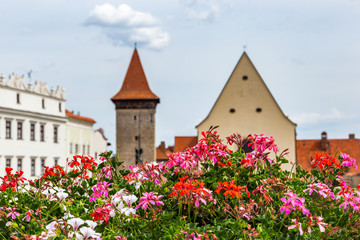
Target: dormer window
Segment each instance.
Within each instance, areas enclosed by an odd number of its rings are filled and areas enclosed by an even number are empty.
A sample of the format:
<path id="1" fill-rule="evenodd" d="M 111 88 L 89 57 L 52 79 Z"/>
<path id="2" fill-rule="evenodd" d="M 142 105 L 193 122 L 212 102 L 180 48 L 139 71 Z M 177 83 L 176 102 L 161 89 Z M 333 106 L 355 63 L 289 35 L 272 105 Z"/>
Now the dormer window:
<path id="1" fill-rule="evenodd" d="M 42 108 L 45 109 L 45 99 L 42 99 Z"/>
<path id="2" fill-rule="evenodd" d="M 20 94 L 18 93 L 17 92 L 16 97 L 17 104 L 20 104 Z"/>

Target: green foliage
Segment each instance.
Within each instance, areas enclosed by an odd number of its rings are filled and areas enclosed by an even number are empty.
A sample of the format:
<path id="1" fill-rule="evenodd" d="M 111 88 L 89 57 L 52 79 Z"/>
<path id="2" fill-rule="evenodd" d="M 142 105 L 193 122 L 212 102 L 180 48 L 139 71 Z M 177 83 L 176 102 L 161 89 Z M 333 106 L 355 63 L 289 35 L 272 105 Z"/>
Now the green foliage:
<path id="1" fill-rule="evenodd" d="M 358 238 L 359 223 L 360 193 L 346 185 L 341 176 L 348 170 L 342 163 L 347 159 L 339 156 L 336 161 L 331 157 L 323 155 L 316 156 L 313 160 L 319 166 L 310 172 L 304 170 L 296 164 L 289 169 L 290 163 L 282 154 L 276 155 L 269 151 L 278 152 L 271 138 L 255 135 L 245 139 L 234 136 L 231 140 L 238 144 L 239 150 L 231 152 L 218 138 L 215 132 L 207 132 L 197 146 L 178 155 L 174 154 L 166 164 L 154 164 L 150 163 L 125 168 L 120 160 L 110 152 L 99 154 L 103 161 L 97 165 L 91 157 L 77 156 L 69 164 L 70 168 L 69 172 L 62 172 L 61 168 L 49 168 L 40 179 L 32 181 L 27 185 L 16 185 L 22 174 L 9 174 L 3 178 L 0 202 L 0 239 L 27 239 L 42 235 L 49 239 L 83 239 L 86 227 L 89 232 L 90 223 L 81 223 L 77 230 L 70 222 L 75 219 L 95 221 L 97 224 L 91 236 L 95 239 L 101 235 L 102 240 L 113 239 L 354 239 Z M 241 148 L 250 141 L 254 149 L 253 153 L 247 153 Z M 152 193 L 152 197 L 144 208 L 145 195 Z M 135 202 L 127 202 L 126 198 L 136 198 Z M 14 188 L 10 187 L 9 182 L 15 183 Z M 58 224 L 51 228 L 52 223 Z"/>

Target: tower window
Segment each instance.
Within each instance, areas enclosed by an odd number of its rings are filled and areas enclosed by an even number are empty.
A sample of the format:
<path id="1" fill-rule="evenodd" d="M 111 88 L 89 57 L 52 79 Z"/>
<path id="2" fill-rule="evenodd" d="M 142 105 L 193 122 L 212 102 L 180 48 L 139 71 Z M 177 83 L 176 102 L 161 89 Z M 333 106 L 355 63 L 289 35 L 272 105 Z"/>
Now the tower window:
<path id="1" fill-rule="evenodd" d="M 262 109 L 260 108 L 256 108 L 256 112 L 260 113 L 261 111 L 262 113 Z"/>
<path id="2" fill-rule="evenodd" d="M 231 113 L 235 113 L 235 109 L 233 108 L 232 108 L 228 111 Z"/>
<path id="3" fill-rule="evenodd" d="M 42 108 L 45 109 L 45 99 L 42 99 Z"/>
<path id="4" fill-rule="evenodd" d="M 62 112 L 62 106 L 60 102 L 59 105 L 59 112 Z"/>
<path id="5" fill-rule="evenodd" d="M 248 80 L 248 76 L 247 75 L 243 75 L 242 79 L 245 81 L 246 80 Z"/>
<path id="6" fill-rule="evenodd" d="M 17 104 L 20 104 L 20 94 L 18 92 L 16 95 Z"/>

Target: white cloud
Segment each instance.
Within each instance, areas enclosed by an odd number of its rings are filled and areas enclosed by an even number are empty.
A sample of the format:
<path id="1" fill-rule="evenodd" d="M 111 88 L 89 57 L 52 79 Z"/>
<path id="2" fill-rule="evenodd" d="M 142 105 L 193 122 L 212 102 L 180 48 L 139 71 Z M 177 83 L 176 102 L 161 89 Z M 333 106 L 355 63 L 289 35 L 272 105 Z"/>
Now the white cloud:
<path id="1" fill-rule="evenodd" d="M 186 17 L 187 19 L 200 21 L 207 22 L 214 22 L 219 18 L 220 14 L 220 6 L 221 4 L 227 6 L 227 5 L 231 6 L 225 1 L 209 0 L 180 0 L 180 3 L 185 7 L 186 13 Z"/>
<path id="2" fill-rule="evenodd" d="M 303 113 L 290 117 L 293 121 L 299 125 L 304 124 L 315 124 L 324 121 L 335 120 L 346 119 L 347 117 L 338 110 L 334 108 L 333 107 L 329 113 L 321 114 L 323 113 Z"/>
<path id="3" fill-rule="evenodd" d="M 132 46 L 136 42 L 143 44 L 146 47 L 154 49 L 161 49 L 167 46 L 170 40 L 170 35 L 162 29 L 160 21 L 150 14 L 138 11 L 136 11 L 126 4 L 121 4 L 117 7 L 107 3 L 102 5 L 96 5 L 94 9 L 90 13 L 86 23 L 88 25 L 94 25 L 102 27 L 106 33 L 107 36 L 112 40 L 115 45 L 122 45 L 124 44 Z"/>
<path id="4" fill-rule="evenodd" d="M 210 22 L 214 22 L 219 16 L 220 10 L 219 12 L 219 7 L 215 5 L 210 5 L 203 8 L 197 9 L 188 9 L 187 18 L 189 19 L 205 21 Z"/>

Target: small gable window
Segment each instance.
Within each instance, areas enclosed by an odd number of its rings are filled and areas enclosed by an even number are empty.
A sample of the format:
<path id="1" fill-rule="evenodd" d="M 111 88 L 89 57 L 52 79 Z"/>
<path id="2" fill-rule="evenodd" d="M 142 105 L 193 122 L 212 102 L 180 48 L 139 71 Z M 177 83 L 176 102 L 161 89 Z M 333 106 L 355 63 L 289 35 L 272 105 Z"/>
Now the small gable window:
<path id="1" fill-rule="evenodd" d="M 248 76 L 247 75 L 243 75 L 242 79 L 245 81 L 246 80 L 248 80 Z"/>
<path id="2" fill-rule="evenodd" d="M 235 113 L 235 109 L 233 108 L 232 108 L 228 111 L 231 113 Z"/>
<path id="3" fill-rule="evenodd" d="M 260 108 L 256 108 L 256 112 L 258 113 L 262 112 L 262 109 Z"/>

